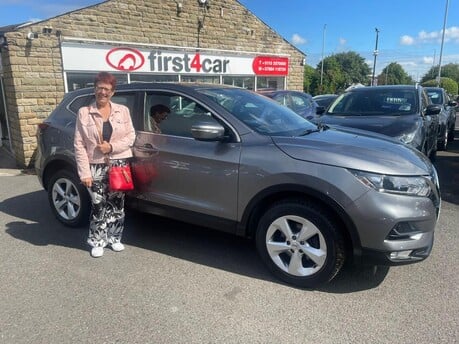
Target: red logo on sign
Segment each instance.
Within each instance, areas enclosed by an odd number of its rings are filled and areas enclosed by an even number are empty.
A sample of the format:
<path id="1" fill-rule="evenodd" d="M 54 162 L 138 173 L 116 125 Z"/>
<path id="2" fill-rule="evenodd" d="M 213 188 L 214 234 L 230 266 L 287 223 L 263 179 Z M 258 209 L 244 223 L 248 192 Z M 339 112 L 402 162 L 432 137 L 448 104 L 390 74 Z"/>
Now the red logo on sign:
<path id="1" fill-rule="evenodd" d="M 288 71 L 289 63 L 288 58 L 281 57 L 259 56 L 254 59 L 252 65 L 253 70 L 256 75 L 281 75 L 283 76 L 288 75 Z"/>
<path id="2" fill-rule="evenodd" d="M 106 56 L 106 61 L 109 65 L 115 69 L 122 71 L 133 71 L 138 69 L 142 67 L 145 61 L 145 59 L 142 53 L 135 49 L 127 48 L 114 48 L 109 51 Z"/>

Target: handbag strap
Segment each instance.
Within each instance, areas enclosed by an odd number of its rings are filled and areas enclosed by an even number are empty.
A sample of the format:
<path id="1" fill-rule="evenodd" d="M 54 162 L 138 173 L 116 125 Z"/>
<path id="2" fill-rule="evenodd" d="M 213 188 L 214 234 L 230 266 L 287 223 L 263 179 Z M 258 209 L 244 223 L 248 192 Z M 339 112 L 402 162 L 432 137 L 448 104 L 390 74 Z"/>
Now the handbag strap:
<path id="1" fill-rule="evenodd" d="M 96 127 L 98 133 L 99 143 L 102 144 L 103 142 L 103 135 L 102 130 L 99 124 L 94 117 L 93 113 L 90 111 L 90 107 L 88 105 L 88 110 L 91 115 L 92 118 Z M 104 154 L 104 158 L 105 162 L 108 166 L 111 166 L 110 159 L 108 154 Z"/>

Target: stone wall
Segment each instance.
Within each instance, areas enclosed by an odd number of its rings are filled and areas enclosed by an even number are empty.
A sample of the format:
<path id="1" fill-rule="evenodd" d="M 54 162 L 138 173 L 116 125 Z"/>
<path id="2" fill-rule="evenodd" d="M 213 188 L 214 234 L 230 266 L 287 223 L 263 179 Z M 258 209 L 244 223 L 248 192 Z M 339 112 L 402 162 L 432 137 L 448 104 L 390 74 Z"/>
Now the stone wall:
<path id="1" fill-rule="evenodd" d="M 8 50 L 2 50 L 3 68 L 12 147 L 18 164 L 29 168 L 33 162 L 36 145 L 36 132 L 37 124 L 44 120 L 60 101 L 64 94 L 64 85 L 60 45 L 60 38 L 67 37 L 147 44 L 169 45 L 183 47 L 195 47 L 275 54 L 290 54 L 290 68 L 287 83 L 288 88 L 294 90 L 303 90 L 303 62 L 304 55 L 243 6 L 237 0 L 212 0 L 209 7 L 200 6 L 197 0 L 111 0 L 23 27 L 7 34 Z M 26 40 L 29 32 L 38 32 L 38 39 Z M 43 28 L 53 28 L 49 34 L 43 33 Z"/>

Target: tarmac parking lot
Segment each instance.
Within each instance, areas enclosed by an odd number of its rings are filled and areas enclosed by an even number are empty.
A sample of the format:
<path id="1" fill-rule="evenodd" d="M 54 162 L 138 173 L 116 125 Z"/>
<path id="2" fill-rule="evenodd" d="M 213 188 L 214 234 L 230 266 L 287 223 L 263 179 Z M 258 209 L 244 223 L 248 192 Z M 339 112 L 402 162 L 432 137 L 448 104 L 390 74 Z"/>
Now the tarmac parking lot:
<path id="1" fill-rule="evenodd" d="M 459 341 L 459 240 L 457 225 L 459 210 L 459 131 L 448 151 L 438 153 L 436 164 L 439 173 L 443 200 L 433 250 L 430 257 L 422 263 L 372 271 L 347 267 L 332 283 L 315 290 L 296 289 L 277 280 L 266 270 L 250 241 L 178 222 L 129 211 L 124 239 L 127 249 L 119 254 L 108 250 L 102 258 L 92 259 L 85 243 L 87 228 L 67 229 L 53 218 L 46 196 L 34 175 L 5 165 L 3 150 L 0 156 L 0 277 L 0 343 L 264 343 L 453 343 Z"/>

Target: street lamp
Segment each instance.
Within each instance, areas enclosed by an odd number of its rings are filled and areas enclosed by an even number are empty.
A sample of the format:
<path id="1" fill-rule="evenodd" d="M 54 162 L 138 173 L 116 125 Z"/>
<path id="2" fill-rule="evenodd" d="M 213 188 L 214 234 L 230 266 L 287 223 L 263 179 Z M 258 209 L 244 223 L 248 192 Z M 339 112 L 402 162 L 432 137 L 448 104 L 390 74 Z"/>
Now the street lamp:
<path id="1" fill-rule="evenodd" d="M 323 31 L 322 49 L 322 53 L 321 68 L 320 85 L 320 91 L 323 92 L 322 86 L 323 84 L 323 76 L 324 58 L 324 46 L 325 38 L 326 24 L 324 24 Z"/>
<path id="2" fill-rule="evenodd" d="M 371 86 L 374 86 L 375 76 L 376 60 L 378 53 L 378 43 L 379 29 L 377 28 L 375 28 L 376 34 L 376 40 L 375 49 L 373 53 L 374 57 L 373 71 L 372 75 Z"/>
<path id="3" fill-rule="evenodd" d="M 444 18 L 443 29 L 442 36 L 440 53 L 439 60 L 439 64 L 437 80 L 437 87 L 441 86 L 440 85 L 441 79 L 441 68 L 442 56 L 444 40 L 445 30 L 446 26 L 447 16 L 448 10 L 449 0 L 447 0 L 446 3 L 445 13 Z"/>

